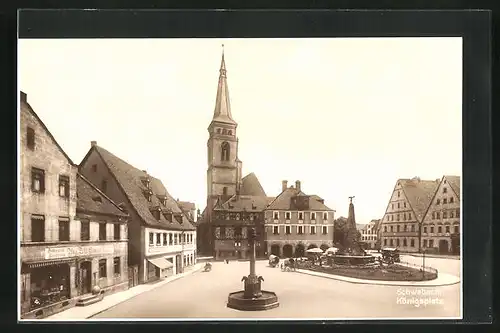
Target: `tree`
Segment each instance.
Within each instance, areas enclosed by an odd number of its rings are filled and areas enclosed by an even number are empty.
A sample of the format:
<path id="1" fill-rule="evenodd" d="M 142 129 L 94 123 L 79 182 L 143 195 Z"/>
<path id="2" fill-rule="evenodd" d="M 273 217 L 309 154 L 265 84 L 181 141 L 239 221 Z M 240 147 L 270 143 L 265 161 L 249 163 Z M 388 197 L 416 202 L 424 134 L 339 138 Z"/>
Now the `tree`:
<path id="1" fill-rule="evenodd" d="M 343 217 L 340 217 L 334 220 L 334 244 L 340 244 L 345 247 L 346 239 L 348 232 L 347 218 Z"/>

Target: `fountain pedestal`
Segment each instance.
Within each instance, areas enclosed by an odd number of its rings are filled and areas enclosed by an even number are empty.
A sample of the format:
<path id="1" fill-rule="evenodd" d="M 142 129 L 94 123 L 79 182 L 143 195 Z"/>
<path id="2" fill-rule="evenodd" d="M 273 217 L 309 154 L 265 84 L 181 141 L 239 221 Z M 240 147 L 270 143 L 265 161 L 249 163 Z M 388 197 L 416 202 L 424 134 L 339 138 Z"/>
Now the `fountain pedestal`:
<path id="1" fill-rule="evenodd" d="M 235 292 L 229 294 L 228 299 L 227 307 L 244 311 L 255 311 L 268 310 L 279 306 L 277 295 L 274 292 L 261 290 L 261 284 L 264 280 L 262 276 L 257 276 L 255 272 L 255 244 L 256 232 L 253 228 L 249 234 L 249 238 L 251 247 L 250 270 L 250 274 L 241 278 L 244 283 L 244 290 Z"/>

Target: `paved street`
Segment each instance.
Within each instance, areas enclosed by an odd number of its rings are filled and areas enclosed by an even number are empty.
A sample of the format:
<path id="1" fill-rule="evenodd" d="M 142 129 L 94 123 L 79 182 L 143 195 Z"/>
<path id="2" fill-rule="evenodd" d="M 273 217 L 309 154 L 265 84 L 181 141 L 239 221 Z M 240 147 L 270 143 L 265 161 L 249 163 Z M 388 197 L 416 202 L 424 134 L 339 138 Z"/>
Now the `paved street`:
<path id="1" fill-rule="evenodd" d="M 404 287 L 355 284 L 292 272 L 283 272 L 278 268 L 270 268 L 264 260 L 257 263 L 257 273 L 264 276 L 263 289 L 277 292 L 281 306 L 272 310 L 257 312 L 244 312 L 227 308 L 226 304 L 228 293 L 243 289 L 242 276 L 248 274 L 249 262 L 214 263 L 211 272 L 197 272 L 184 278 L 177 280 L 128 300 L 93 317 L 97 319 L 106 318 L 172 318 L 227 318 L 231 319 L 246 318 L 308 318 L 335 319 L 352 318 L 371 318 L 375 319 L 386 318 L 458 317 L 460 313 L 460 284 L 440 287 Z M 423 291 L 433 295 L 416 296 L 420 298 L 433 298 L 441 303 L 417 306 L 413 304 L 402 304 L 415 297 L 410 295 L 404 296 L 404 293 L 419 292 Z M 452 268 L 458 260 L 443 260 L 436 268 L 440 269 L 440 265 Z"/>

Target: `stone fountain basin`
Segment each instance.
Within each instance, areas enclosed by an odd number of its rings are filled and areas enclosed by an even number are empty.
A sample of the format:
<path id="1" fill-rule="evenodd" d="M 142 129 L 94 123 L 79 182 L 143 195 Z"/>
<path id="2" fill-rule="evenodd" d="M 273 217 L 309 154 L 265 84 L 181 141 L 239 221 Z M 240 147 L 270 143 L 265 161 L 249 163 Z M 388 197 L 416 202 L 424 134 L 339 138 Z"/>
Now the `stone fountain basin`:
<path id="1" fill-rule="evenodd" d="M 240 291 L 234 292 L 229 294 L 228 299 L 227 307 L 243 311 L 258 311 L 267 310 L 275 308 L 279 306 L 278 298 L 276 293 L 268 291 L 262 290 L 262 296 L 255 298 L 244 298 L 244 291 Z"/>
<path id="2" fill-rule="evenodd" d="M 336 255 L 332 257 L 335 264 L 341 264 L 360 265 L 364 265 L 375 262 L 375 256 L 369 255 L 362 256 L 350 255 Z"/>

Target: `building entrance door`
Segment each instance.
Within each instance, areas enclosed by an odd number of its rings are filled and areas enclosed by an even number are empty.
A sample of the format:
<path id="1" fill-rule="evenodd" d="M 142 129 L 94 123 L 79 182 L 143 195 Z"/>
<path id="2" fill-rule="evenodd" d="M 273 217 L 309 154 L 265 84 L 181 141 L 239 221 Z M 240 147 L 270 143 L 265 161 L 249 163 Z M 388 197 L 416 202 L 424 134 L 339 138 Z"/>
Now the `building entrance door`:
<path id="1" fill-rule="evenodd" d="M 91 262 L 89 261 L 85 261 L 80 264 L 80 288 L 81 294 L 86 294 L 91 292 Z"/>

